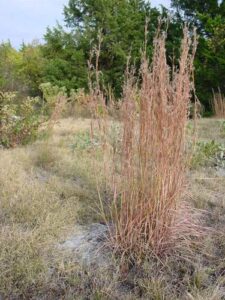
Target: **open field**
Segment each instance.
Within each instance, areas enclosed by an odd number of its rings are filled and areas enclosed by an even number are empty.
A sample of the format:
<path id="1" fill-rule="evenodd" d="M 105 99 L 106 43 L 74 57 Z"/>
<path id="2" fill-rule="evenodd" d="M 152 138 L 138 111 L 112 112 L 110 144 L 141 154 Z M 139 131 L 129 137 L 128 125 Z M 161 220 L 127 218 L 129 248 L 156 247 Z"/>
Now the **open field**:
<path id="1" fill-rule="evenodd" d="M 0 55 L 0 300 L 213 300 L 225 300 L 225 50 L 225 0 L 198 1 L 176 0 L 72 0 L 12 1 L 2 4 Z"/>
<path id="2" fill-rule="evenodd" d="M 202 153 L 198 154 L 197 159 L 188 174 L 187 191 L 186 197 L 193 206 L 204 211 L 201 216 L 203 225 L 209 227 L 199 249 L 193 249 L 193 260 L 170 257 L 163 263 L 149 261 L 139 267 L 120 269 L 117 264 L 116 259 L 112 270 L 101 270 L 73 263 L 73 259 L 69 254 L 58 249 L 57 245 L 75 233 L 77 224 L 90 224 L 104 221 L 98 211 L 99 203 L 99 198 L 97 189 L 96 174 L 98 174 L 98 186 L 106 186 L 102 160 L 98 154 L 98 146 L 89 144 L 88 135 L 90 124 L 90 119 L 76 119 L 69 118 L 60 120 L 54 129 L 53 135 L 48 139 L 40 139 L 28 146 L 7 150 L 0 150 L 0 220 L 1 224 L 0 243 L 0 294 L 7 299 L 210 299 L 224 299 L 225 295 L 224 285 L 225 253 L 225 169 L 214 161 L 212 156 L 207 161 L 201 158 Z M 215 119 L 203 119 L 198 122 L 199 141 L 211 142 L 212 139 L 219 143 L 224 141 L 224 134 L 221 130 L 222 121 Z"/>

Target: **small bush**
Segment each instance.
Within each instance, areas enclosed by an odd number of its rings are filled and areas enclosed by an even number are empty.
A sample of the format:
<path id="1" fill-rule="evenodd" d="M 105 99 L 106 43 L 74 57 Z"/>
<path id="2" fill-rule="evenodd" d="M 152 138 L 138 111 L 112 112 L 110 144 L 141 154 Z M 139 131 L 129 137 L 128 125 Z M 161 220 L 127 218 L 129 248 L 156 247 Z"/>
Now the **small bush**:
<path id="1" fill-rule="evenodd" d="M 191 167 L 194 168 L 202 166 L 214 166 L 218 165 L 221 166 L 225 166 L 225 149 L 223 145 L 212 140 L 213 141 L 205 142 L 197 142 L 193 156 L 191 162 Z"/>
<path id="2" fill-rule="evenodd" d="M 75 136 L 74 142 L 71 146 L 74 151 L 75 149 L 82 150 L 87 150 L 99 145 L 100 144 L 100 140 L 98 136 L 96 135 L 95 134 L 92 138 L 89 131 L 79 131 Z"/>
<path id="3" fill-rule="evenodd" d="M 19 144 L 25 144 L 32 141 L 36 139 L 38 133 L 38 129 L 43 120 L 39 110 L 37 106 L 40 100 L 39 98 L 32 98 L 18 99 L 16 93 L 4 93 L 0 92 L 0 145 L 7 147 L 13 147 Z"/>
<path id="4" fill-rule="evenodd" d="M 103 141 L 100 132 L 95 131 L 92 135 L 89 131 L 80 131 L 76 133 L 73 144 L 72 143 L 71 148 L 74 150 L 89 150 L 99 146 L 103 145 Z M 121 151 L 122 135 L 122 129 L 120 125 L 116 123 L 113 123 L 109 126 L 108 131 L 107 142 L 111 149 L 112 149 L 113 153 L 117 153 Z"/>
<path id="5" fill-rule="evenodd" d="M 57 103 L 60 97 L 66 97 L 66 89 L 65 87 L 61 87 L 55 86 L 50 83 L 42 83 L 40 86 L 40 90 L 41 90 L 43 95 L 44 101 L 45 102 L 43 106 L 43 113 L 50 117 L 53 113 L 57 105 Z"/>

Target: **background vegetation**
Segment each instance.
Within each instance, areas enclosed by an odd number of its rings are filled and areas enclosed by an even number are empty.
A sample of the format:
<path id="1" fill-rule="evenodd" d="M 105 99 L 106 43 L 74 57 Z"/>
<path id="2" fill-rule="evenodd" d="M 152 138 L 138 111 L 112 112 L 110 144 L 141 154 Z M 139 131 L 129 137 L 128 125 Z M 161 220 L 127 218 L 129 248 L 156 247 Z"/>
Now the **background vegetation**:
<path id="1" fill-rule="evenodd" d="M 23 44 L 18 50 L 13 48 L 9 42 L 5 42 L 0 45 L 0 90 L 5 92 L 12 91 L 18 91 L 21 95 L 38 96 L 42 95 L 38 85 L 45 82 L 49 82 L 60 87 L 65 87 L 68 93 L 71 89 L 88 89 L 87 63 L 91 50 L 97 42 L 99 32 L 101 32 L 102 40 L 101 55 L 99 61 L 99 68 L 102 73 L 101 80 L 107 88 L 111 90 L 118 100 L 121 96 L 124 71 L 128 56 L 130 56 L 130 62 L 139 68 L 141 59 L 141 49 L 143 49 L 145 19 L 148 18 L 147 55 L 151 61 L 153 49 L 153 37 L 156 31 L 159 17 L 170 19 L 167 42 L 167 57 L 169 65 L 175 62 L 179 56 L 179 47 L 182 34 L 182 27 L 185 21 L 197 27 L 197 31 L 199 35 L 199 43 L 195 60 L 195 74 L 197 95 L 207 112 L 211 110 L 212 89 L 220 88 L 223 94 L 225 90 L 225 58 L 224 54 L 225 48 L 225 1 L 210 0 L 204 1 L 173 0 L 171 11 L 164 8 L 160 11 L 156 8 L 152 8 L 148 1 L 140 0 L 94 0 L 70 0 L 64 9 L 65 27 L 58 24 L 53 28 L 48 28 L 44 37 L 45 42 L 41 44 L 34 42 L 28 45 Z"/>
<path id="2" fill-rule="evenodd" d="M 172 1 L 171 11 L 164 8 L 160 11 L 143 0 L 70 0 L 64 9 L 65 27 L 59 25 L 47 29 L 43 45 L 37 42 L 14 49 L 9 41 L 0 44 L 0 271 L 0 299 L 133 299 L 218 300 L 225 298 L 225 197 L 225 115 L 224 84 L 225 6 L 224 1 Z M 94 223 L 108 229 L 108 238 L 101 250 L 109 256 L 110 264 L 100 252 L 103 264 L 98 264 L 97 256 L 93 256 L 89 263 L 79 257 L 75 248 L 67 249 L 61 247 L 76 236 L 83 227 L 87 232 Z M 194 117 L 196 107 L 189 102 L 194 98 L 194 68 L 196 80 L 196 92 L 207 113 L 214 113 L 216 118 L 201 118 L 196 127 L 195 120 L 188 120 L 189 109 Z M 196 36 L 192 26 L 196 26 L 199 45 L 195 56 Z M 160 18 L 171 21 L 157 26 Z M 84 254 L 84 246 L 79 239 L 78 246 Z M 199 114 L 204 110 L 198 105 Z M 97 240 L 105 241 L 102 235 Z M 191 27 L 184 26 L 187 21 Z"/>

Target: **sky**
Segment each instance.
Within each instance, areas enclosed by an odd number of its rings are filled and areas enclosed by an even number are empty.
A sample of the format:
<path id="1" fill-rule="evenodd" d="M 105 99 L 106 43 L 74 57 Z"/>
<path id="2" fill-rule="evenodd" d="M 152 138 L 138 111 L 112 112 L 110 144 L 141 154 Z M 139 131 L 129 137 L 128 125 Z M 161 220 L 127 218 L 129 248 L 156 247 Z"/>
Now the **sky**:
<path id="1" fill-rule="evenodd" d="M 10 40 L 12 45 L 18 49 L 22 42 L 28 43 L 36 39 L 42 42 L 42 38 L 48 26 L 53 27 L 58 20 L 60 24 L 63 24 L 63 8 L 68 2 L 68 0 L 0 0 L 0 42 Z M 158 6 L 161 4 L 167 7 L 169 7 L 170 0 L 151 0 L 152 6 Z"/>

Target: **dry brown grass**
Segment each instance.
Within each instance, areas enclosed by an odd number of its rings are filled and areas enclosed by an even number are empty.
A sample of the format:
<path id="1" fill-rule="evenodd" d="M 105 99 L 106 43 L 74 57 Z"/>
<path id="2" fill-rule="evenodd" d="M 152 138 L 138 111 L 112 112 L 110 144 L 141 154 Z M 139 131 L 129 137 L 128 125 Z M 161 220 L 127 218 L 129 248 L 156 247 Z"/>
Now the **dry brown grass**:
<path id="1" fill-rule="evenodd" d="M 85 151 L 81 153 L 72 151 L 71 147 L 74 137 L 79 130 L 86 130 L 91 122 L 82 120 L 74 122 L 70 119 L 60 121 L 55 127 L 53 134 L 49 139 L 46 147 L 46 141 L 40 140 L 26 147 L 9 150 L 0 150 L 0 223 L 1 227 L 0 236 L 0 296 L 24 298 L 29 299 L 31 294 L 38 293 L 39 289 L 47 289 L 49 280 L 57 281 L 56 277 L 51 280 L 49 270 L 52 268 L 55 246 L 71 232 L 74 231 L 75 222 L 89 222 L 98 220 L 99 216 L 93 214 L 93 209 L 97 204 L 97 194 L 92 164 L 93 155 Z M 56 283 L 52 282 L 53 288 Z"/>
<path id="2" fill-rule="evenodd" d="M 214 114 L 217 118 L 225 118 L 225 99 L 220 90 L 216 93 L 213 92 L 213 95 L 212 106 Z"/>
<path id="3" fill-rule="evenodd" d="M 165 34 L 159 34 L 154 41 L 155 47 L 152 64 L 149 68 L 147 58 L 143 58 L 141 70 L 141 87 L 139 95 L 139 105 L 138 110 L 136 85 L 132 76 L 129 75 L 124 88 L 124 103 L 122 120 L 123 124 L 123 137 L 120 186 L 115 193 L 115 210 L 113 214 L 116 231 L 113 237 L 113 242 L 118 249 L 124 253 L 128 253 L 133 257 L 140 257 L 145 254 L 153 252 L 157 256 L 162 254 L 169 249 L 173 249 L 180 244 L 177 240 L 185 239 L 193 234 L 191 227 L 191 214 L 185 215 L 183 210 L 180 214 L 182 200 L 185 184 L 186 160 L 185 151 L 185 130 L 187 125 L 189 104 L 193 87 L 192 77 L 193 63 L 196 47 L 196 40 L 195 33 L 193 40 L 189 37 L 188 29 L 184 27 L 184 36 L 182 41 L 179 68 L 172 71 L 166 63 Z"/>
<path id="4" fill-rule="evenodd" d="M 51 253 L 51 249 L 56 241 L 64 234 L 68 234 L 76 218 L 76 212 L 79 208 L 79 201 L 78 197 L 66 198 L 62 201 L 59 191 L 53 189 L 49 178 L 41 177 L 40 181 L 37 173 L 32 170 L 32 160 L 24 154 L 29 155 L 29 151 L 18 149 L 9 152 L 1 151 L 0 166 L 0 205 L 1 209 L 0 218 L 1 225 L 0 244 L 0 266 L 1 270 L 0 281 L 0 292 L 7 296 L 11 295 L 23 297 L 27 290 L 33 283 L 38 284 L 43 283 L 49 262 L 46 258 Z M 63 186 L 64 193 L 66 193 L 66 186 Z"/>
<path id="5" fill-rule="evenodd" d="M 167 299 L 185 300 L 194 299 L 223 299 L 225 242 L 224 232 L 225 224 L 225 203 L 224 199 L 225 187 L 225 177 L 220 177 L 215 168 L 200 169 L 190 172 L 190 192 L 192 192 L 193 204 L 198 208 L 206 210 L 205 222 L 221 233 L 219 237 L 214 231 L 210 231 L 204 241 L 201 252 L 195 251 L 195 260 L 185 261 L 172 255 L 165 260 L 163 267 L 156 259 L 148 259 L 142 265 L 120 272 L 117 264 L 112 272 L 82 267 L 74 260 L 74 256 L 57 250 L 55 246 L 61 241 L 65 240 L 69 234 L 76 231 L 76 222 L 89 223 L 103 221 L 95 209 L 99 203 L 96 187 L 96 174 L 103 177 L 98 180 L 101 193 L 107 187 L 104 176 L 104 164 L 101 147 L 71 149 L 75 136 L 82 131 L 89 131 L 90 120 L 75 120 L 71 119 L 61 119 L 54 127 L 53 133 L 49 141 L 49 155 L 55 157 L 52 153 L 57 152 L 56 158 L 49 164 L 45 165 L 41 150 L 45 142 L 40 140 L 31 145 L 11 150 L 0 150 L 0 266 L 1 270 L 0 279 L 0 294 L 3 299 L 127 299 Z M 218 121 L 203 119 L 199 121 L 200 135 L 204 139 L 210 129 L 210 138 L 214 137 L 219 138 L 220 127 Z M 117 130 L 112 137 L 116 146 L 121 150 L 117 137 Z M 111 122 L 117 127 L 121 127 L 119 122 Z M 43 164 L 37 165 L 37 156 Z M 206 252 L 207 256 L 202 254 Z"/>

